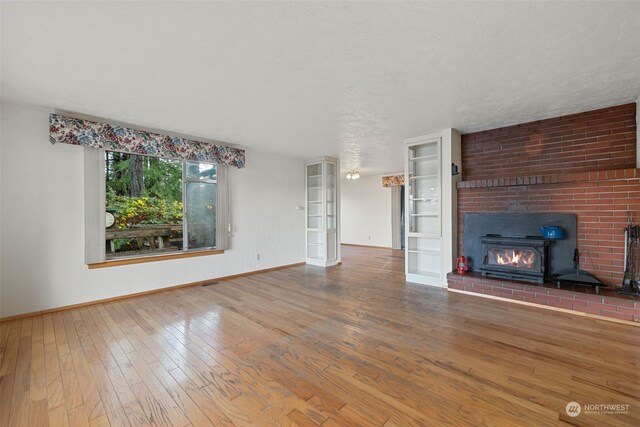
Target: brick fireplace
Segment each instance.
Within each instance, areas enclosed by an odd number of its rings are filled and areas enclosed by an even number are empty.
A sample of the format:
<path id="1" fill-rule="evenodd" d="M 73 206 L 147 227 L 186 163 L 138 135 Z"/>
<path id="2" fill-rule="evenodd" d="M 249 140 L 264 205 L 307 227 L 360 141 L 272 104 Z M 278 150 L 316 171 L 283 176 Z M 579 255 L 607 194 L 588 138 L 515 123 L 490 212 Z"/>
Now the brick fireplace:
<path id="1" fill-rule="evenodd" d="M 612 286 L 620 286 L 623 277 L 624 235 L 628 211 L 632 212 L 635 222 L 640 224 L 640 170 L 636 168 L 636 103 L 468 134 L 462 136 L 462 181 L 458 183 L 458 253 L 464 256 L 464 219 L 466 213 L 564 213 L 575 214 L 577 218 L 577 245 L 580 255 L 580 267 L 594 274 L 603 282 Z M 627 320 L 640 320 L 640 298 L 637 302 L 633 298 L 624 300 L 626 309 L 639 309 L 637 318 L 625 316 Z M 450 288 L 462 287 L 455 277 L 449 280 Z M 490 279 L 484 278 L 482 284 L 491 286 Z"/>

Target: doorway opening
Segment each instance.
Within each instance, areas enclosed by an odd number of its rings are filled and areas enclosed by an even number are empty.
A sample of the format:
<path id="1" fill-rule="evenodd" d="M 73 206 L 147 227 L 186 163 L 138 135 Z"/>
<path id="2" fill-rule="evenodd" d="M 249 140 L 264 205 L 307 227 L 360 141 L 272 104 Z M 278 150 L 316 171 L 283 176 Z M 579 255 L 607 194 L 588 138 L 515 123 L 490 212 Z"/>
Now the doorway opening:
<path id="1" fill-rule="evenodd" d="M 405 250 L 405 225 L 404 221 L 405 215 L 405 185 L 392 187 L 392 249 Z"/>

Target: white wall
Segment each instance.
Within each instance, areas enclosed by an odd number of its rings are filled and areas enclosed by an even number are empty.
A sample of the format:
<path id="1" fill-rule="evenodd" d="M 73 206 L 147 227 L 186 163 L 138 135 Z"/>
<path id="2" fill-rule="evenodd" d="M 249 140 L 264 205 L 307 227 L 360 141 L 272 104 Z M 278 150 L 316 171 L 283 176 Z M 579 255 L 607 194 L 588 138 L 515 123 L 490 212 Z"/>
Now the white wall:
<path id="1" fill-rule="evenodd" d="M 392 192 L 390 188 L 382 188 L 381 175 L 361 177 L 357 180 L 341 180 L 341 238 L 343 243 L 388 247 L 392 246 L 391 204 Z"/>
<path id="2" fill-rule="evenodd" d="M 0 207 L 0 313 L 2 317 L 101 299 L 304 261 L 304 211 L 296 211 L 296 206 L 304 204 L 304 161 L 247 149 L 245 169 L 230 168 L 231 204 L 233 231 L 230 249 L 225 254 L 90 270 L 84 264 L 83 151 L 80 147 L 61 144 L 53 146 L 49 143 L 48 120 L 49 109 L 3 104 L 1 111 L 2 123 L 0 169 L 2 203 Z M 256 253 L 261 253 L 261 261 L 256 260 Z"/>

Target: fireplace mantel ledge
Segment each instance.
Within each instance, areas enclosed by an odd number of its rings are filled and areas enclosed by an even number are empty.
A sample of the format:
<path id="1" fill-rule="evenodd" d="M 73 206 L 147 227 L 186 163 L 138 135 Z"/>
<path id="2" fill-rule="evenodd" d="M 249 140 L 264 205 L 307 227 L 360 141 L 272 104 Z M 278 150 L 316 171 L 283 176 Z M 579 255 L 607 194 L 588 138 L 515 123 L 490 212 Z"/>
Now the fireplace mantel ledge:
<path id="1" fill-rule="evenodd" d="M 545 175 L 538 175 L 487 179 L 464 181 L 457 182 L 457 189 L 500 187 L 524 186 L 561 183 L 574 182 L 587 182 L 611 180 L 632 179 L 640 178 L 640 169 L 636 168 L 631 168 L 627 169 L 619 169 L 603 171 L 583 172 L 561 174 Z"/>

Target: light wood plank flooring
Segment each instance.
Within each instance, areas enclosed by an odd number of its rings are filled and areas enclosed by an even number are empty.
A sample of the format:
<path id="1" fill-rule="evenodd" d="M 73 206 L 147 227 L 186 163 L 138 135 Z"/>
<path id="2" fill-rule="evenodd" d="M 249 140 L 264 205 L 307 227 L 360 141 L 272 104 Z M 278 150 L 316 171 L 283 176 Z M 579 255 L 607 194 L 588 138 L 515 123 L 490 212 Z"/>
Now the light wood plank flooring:
<path id="1" fill-rule="evenodd" d="M 520 425 L 640 425 L 639 328 L 463 295 L 403 282 L 403 253 L 391 250 L 344 247 L 343 266 L 326 269 L 304 266 L 240 278 L 205 287 L 193 287 L 55 313 L 0 324 L 0 425 L 50 426 L 198 426 L 299 425 L 303 426 Z M 573 419 L 564 412 L 569 401 L 594 404 L 615 403 L 629 405 L 629 414 L 581 414 Z"/>

